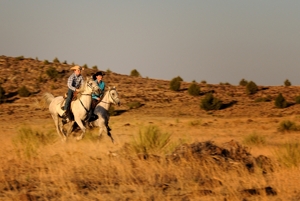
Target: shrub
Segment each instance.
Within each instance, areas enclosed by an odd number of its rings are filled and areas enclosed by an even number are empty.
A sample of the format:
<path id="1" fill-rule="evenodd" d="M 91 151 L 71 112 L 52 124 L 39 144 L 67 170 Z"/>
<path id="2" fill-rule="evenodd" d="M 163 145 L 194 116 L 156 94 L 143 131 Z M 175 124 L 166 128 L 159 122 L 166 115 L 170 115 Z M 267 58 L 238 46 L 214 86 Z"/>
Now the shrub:
<path id="1" fill-rule="evenodd" d="M 202 84 L 207 84 L 206 80 L 202 80 L 201 83 Z"/>
<path id="2" fill-rule="evenodd" d="M 266 142 L 266 140 L 264 136 L 259 135 L 255 133 L 253 133 L 245 137 L 244 142 L 245 144 L 252 145 L 264 145 Z"/>
<path id="3" fill-rule="evenodd" d="M 250 81 L 246 86 L 246 92 L 248 95 L 255 94 L 258 90 L 258 88 L 256 84 L 252 81 Z"/>
<path id="4" fill-rule="evenodd" d="M 295 99 L 296 104 L 300 104 L 300 95 L 298 95 Z"/>
<path id="5" fill-rule="evenodd" d="M 222 105 L 222 101 L 217 98 L 214 97 L 212 93 L 209 93 L 205 95 L 205 96 L 201 101 L 200 107 L 205 110 L 207 111 L 210 110 L 217 110 L 221 109 Z"/>
<path id="6" fill-rule="evenodd" d="M 94 70 L 98 70 L 98 69 L 97 65 L 95 65 L 91 68 Z"/>
<path id="7" fill-rule="evenodd" d="M 285 99 L 281 93 L 278 93 L 280 94 L 276 97 L 275 102 L 275 106 L 278 108 L 286 108 L 288 105 L 287 101 Z"/>
<path id="8" fill-rule="evenodd" d="M 88 65 L 86 63 L 85 65 L 84 63 L 83 68 L 88 69 Z"/>
<path id="9" fill-rule="evenodd" d="M 0 85 L 0 103 L 6 102 L 5 101 L 6 97 L 5 94 L 6 93 L 3 87 Z"/>
<path id="10" fill-rule="evenodd" d="M 44 60 L 44 64 L 46 65 L 50 63 L 49 62 L 48 60 Z"/>
<path id="11" fill-rule="evenodd" d="M 136 77 L 140 77 L 141 76 L 139 72 L 135 69 L 133 69 L 130 74 L 130 76 Z"/>
<path id="12" fill-rule="evenodd" d="M 286 121 L 282 121 L 280 124 L 278 128 L 278 131 L 284 132 L 285 131 L 295 131 L 299 130 L 297 125 L 295 124 L 296 123 L 289 120 L 284 120 Z"/>
<path id="13" fill-rule="evenodd" d="M 199 96 L 200 92 L 200 89 L 198 85 L 194 82 L 189 86 L 188 91 L 188 93 L 193 96 Z"/>
<path id="14" fill-rule="evenodd" d="M 285 86 L 291 86 L 291 83 L 287 78 L 284 83 Z"/>
<path id="15" fill-rule="evenodd" d="M 53 59 L 53 62 L 56 63 L 60 63 L 60 62 L 57 57 Z"/>
<path id="16" fill-rule="evenodd" d="M 247 86 L 248 82 L 249 81 L 247 81 L 243 78 L 244 79 L 240 80 L 239 85 L 242 86 Z"/>
<path id="17" fill-rule="evenodd" d="M 170 89 L 174 91 L 179 91 L 180 89 L 182 79 L 180 77 L 176 77 L 172 79 L 170 83 Z"/>
<path id="18" fill-rule="evenodd" d="M 135 109 L 141 107 L 142 105 L 140 102 L 136 101 L 132 102 L 127 103 L 127 106 L 131 109 Z"/>
<path id="19" fill-rule="evenodd" d="M 22 87 L 18 90 L 18 92 L 19 96 L 22 97 L 26 97 L 30 96 L 31 92 L 24 86 Z"/>
<path id="20" fill-rule="evenodd" d="M 275 152 L 275 153 L 279 162 L 280 163 L 287 167 L 298 167 L 300 163 L 300 144 L 297 142 L 288 142 L 284 144 Z"/>
<path id="21" fill-rule="evenodd" d="M 272 101 L 272 97 L 269 95 L 265 97 L 259 97 L 255 99 L 255 102 L 268 102 Z"/>
<path id="22" fill-rule="evenodd" d="M 24 60 L 24 56 L 19 56 L 15 58 L 17 59 L 15 60 Z"/>
<path id="23" fill-rule="evenodd" d="M 50 67 L 46 70 L 46 74 L 52 79 L 56 79 L 58 77 L 59 73 L 54 67 Z"/>

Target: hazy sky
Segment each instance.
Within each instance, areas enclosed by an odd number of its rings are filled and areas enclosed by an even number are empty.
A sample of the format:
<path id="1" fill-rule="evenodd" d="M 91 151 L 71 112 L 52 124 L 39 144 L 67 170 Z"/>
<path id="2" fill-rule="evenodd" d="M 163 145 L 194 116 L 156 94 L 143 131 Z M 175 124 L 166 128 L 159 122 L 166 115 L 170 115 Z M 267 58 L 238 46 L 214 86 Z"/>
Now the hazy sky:
<path id="1" fill-rule="evenodd" d="M 132 69 L 136 69 L 144 77 L 167 80 L 179 76 L 188 82 L 194 81 L 199 82 L 204 80 L 208 83 L 216 84 L 228 82 L 236 86 L 242 78 L 253 81 L 259 85 L 282 85 L 287 78 L 294 85 L 300 85 L 300 0 L 294 0 L 158 0 L 86 0 L 54 0 L 50 1 L 30 0 L 23 1 L 17 0 L 0 0 L 0 55 L 16 57 L 21 56 L 53 61 L 56 57 L 62 62 L 73 63 L 81 65 L 86 64 L 90 67 L 97 65 L 100 70 L 110 70 L 117 73 L 129 75 Z"/>

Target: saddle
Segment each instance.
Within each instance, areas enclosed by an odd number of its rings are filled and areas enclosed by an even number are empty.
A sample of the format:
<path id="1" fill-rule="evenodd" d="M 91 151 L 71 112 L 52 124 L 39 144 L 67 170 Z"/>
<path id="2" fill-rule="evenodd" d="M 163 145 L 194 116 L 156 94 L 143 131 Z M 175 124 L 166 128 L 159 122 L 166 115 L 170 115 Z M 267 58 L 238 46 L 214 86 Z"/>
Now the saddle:
<path id="1" fill-rule="evenodd" d="M 73 101 L 77 100 L 77 98 L 78 92 L 76 91 L 74 91 L 73 94 L 71 101 Z M 67 97 L 67 93 L 65 93 L 63 97 L 65 100 Z"/>

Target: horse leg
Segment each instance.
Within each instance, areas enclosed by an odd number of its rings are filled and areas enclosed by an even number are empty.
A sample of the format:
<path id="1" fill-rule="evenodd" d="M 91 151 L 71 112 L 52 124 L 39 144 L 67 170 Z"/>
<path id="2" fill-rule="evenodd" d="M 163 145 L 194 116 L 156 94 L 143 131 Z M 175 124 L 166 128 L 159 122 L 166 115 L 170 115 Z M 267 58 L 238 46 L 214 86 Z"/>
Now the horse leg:
<path id="1" fill-rule="evenodd" d="M 68 137 L 70 135 L 73 130 L 73 126 L 75 122 L 73 121 L 71 121 L 68 128 L 66 133 L 66 137 Z"/>
<path id="2" fill-rule="evenodd" d="M 57 115 L 55 116 L 56 115 L 52 115 L 53 120 L 54 118 L 54 122 L 55 124 L 56 130 L 59 136 L 62 140 L 64 142 L 66 142 L 66 137 L 63 132 L 62 128 L 59 123 L 59 119 Z"/>
<path id="3" fill-rule="evenodd" d="M 86 131 L 86 127 L 84 126 L 81 119 L 80 118 L 76 118 L 75 116 L 75 120 L 77 124 L 80 128 L 82 131 L 81 135 L 77 137 L 77 140 L 81 140 L 84 136 Z"/>

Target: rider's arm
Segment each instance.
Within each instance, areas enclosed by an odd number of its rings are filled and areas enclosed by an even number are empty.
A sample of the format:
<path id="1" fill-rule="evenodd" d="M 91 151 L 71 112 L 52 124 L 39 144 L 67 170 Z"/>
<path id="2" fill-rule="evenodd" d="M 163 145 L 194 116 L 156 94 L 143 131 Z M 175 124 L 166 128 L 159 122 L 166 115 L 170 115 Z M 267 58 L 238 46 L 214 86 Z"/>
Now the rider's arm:
<path id="1" fill-rule="evenodd" d="M 74 77 L 74 74 L 72 74 L 68 79 L 67 85 L 69 89 L 73 90 L 71 91 L 76 91 L 76 88 L 72 86 L 73 81 Z"/>

